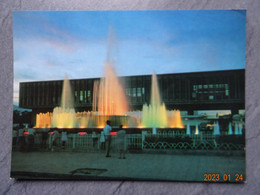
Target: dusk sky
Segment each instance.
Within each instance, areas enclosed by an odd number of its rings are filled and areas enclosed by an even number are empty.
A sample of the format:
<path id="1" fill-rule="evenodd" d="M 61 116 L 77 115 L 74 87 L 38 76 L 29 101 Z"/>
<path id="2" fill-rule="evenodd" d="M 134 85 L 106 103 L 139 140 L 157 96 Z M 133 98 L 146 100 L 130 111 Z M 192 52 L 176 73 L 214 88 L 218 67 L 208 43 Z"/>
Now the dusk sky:
<path id="1" fill-rule="evenodd" d="M 212 10 L 210 11 L 19 11 L 13 13 L 14 65 L 14 103 L 18 103 L 19 82 L 30 81 L 55 80 L 63 80 L 66 73 L 70 79 L 101 77 L 103 73 L 103 66 L 107 58 L 109 29 L 113 29 L 111 52 L 112 57 L 115 61 L 114 65 L 117 75 L 121 76 L 130 75 L 151 75 L 154 69 L 157 74 L 237 69 L 245 68 L 245 53 L 246 11 L 228 11 Z"/>

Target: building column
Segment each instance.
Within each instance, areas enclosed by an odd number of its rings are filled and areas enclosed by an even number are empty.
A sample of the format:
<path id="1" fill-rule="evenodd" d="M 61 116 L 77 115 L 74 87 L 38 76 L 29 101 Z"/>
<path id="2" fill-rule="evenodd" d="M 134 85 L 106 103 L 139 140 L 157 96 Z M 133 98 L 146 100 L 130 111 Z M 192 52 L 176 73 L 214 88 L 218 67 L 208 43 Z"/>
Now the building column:
<path id="1" fill-rule="evenodd" d="M 188 111 L 188 115 L 194 115 L 194 110 L 186 110 Z"/>
<path id="2" fill-rule="evenodd" d="M 239 109 L 235 108 L 232 108 L 231 110 L 231 114 L 234 115 L 239 113 Z"/>

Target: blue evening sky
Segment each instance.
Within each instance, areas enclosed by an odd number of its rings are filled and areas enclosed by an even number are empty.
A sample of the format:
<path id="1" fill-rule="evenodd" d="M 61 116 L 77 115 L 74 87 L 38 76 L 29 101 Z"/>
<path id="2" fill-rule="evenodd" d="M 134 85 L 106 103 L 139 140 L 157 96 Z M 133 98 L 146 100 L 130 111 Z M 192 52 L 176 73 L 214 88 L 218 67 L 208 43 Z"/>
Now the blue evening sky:
<path id="1" fill-rule="evenodd" d="M 18 102 L 18 83 L 23 81 L 54 80 L 62 80 L 67 73 L 70 79 L 101 77 L 103 73 L 103 67 L 108 55 L 113 61 L 118 76 L 152 74 L 153 70 L 158 74 L 203 71 L 237 69 L 245 68 L 245 52 L 246 12 L 242 10 L 211 10 L 189 11 L 184 11 L 18 11 L 13 13 L 14 64 L 14 102 Z M 108 45 L 108 36 L 110 41 Z"/>

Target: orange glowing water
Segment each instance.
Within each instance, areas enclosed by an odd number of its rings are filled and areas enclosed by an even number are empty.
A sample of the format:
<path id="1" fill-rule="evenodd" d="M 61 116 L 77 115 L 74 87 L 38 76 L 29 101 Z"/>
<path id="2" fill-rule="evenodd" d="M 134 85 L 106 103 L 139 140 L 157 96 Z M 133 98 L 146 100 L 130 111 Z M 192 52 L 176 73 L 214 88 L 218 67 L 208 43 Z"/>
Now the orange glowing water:
<path id="1" fill-rule="evenodd" d="M 98 113 L 102 115 L 114 115 L 112 116 L 119 115 L 125 115 L 125 114 L 128 110 L 128 104 L 126 96 L 122 86 L 117 77 L 114 69 L 110 63 L 106 61 L 105 66 L 105 77 L 101 79 L 101 80 L 98 86 L 97 82 L 94 87 L 94 93 L 93 98 L 95 101 L 93 105 L 95 111 L 96 109 Z"/>
<path id="2" fill-rule="evenodd" d="M 52 122 L 51 124 L 52 118 L 52 113 L 46 112 L 48 113 L 40 113 L 36 115 L 36 123 L 35 127 L 38 128 L 43 128 L 48 127 L 49 129 L 52 125 L 51 126 Z"/>
<path id="3" fill-rule="evenodd" d="M 181 115 L 180 111 L 178 110 L 172 110 L 174 111 L 169 111 L 168 114 L 168 126 L 172 128 L 184 128 L 184 126 L 182 122 Z"/>
<path id="4" fill-rule="evenodd" d="M 115 60 L 112 58 L 111 54 L 113 50 L 111 46 L 115 43 L 113 31 L 110 28 L 110 33 L 108 41 L 108 51 L 107 58 L 104 69 L 105 71 L 104 76 L 100 81 L 94 82 L 93 91 L 93 103 L 91 112 L 79 112 L 75 113 L 73 99 L 69 81 L 66 75 L 63 83 L 62 98 L 60 107 L 54 108 L 53 113 L 41 113 L 36 115 L 36 127 L 39 128 L 49 127 L 68 128 L 77 127 L 82 128 L 95 127 L 104 128 L 106 120 L 112 120 L 112 126 L 121 124 L 128 127 L 138 127 L 142 128 L 149 127 L 153 128 L 156 127 L 168 127 L 183 128 L 180 111 L 166 111 L 165 104 L 161 102 L 156 74 L 153 72 L 152 79 L 151 105 L 143 105 L 143 111 L 128 112 L 129 108 L 127 99 L 122 85 L 122 81 L 119 81 L 113 66 Z"/>

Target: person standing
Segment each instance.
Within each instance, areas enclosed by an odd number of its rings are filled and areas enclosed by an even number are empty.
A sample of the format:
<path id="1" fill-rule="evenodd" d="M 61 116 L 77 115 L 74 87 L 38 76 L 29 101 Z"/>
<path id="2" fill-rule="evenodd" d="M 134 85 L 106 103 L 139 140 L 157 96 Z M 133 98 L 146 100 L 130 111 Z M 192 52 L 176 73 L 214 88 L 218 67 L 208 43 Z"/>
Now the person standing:
<path id="1" fill-rule="evenodd" d="M 105 150 L 105 138 L 104 131 L 101 131 L 100 139 L 101 147 L 100 148 L 101 150 Z"/>
<path id="2" fill-rule="evenodd" d="M 104 131 L 105 138 L 106 148 L 106 157 L 111 157 L 110 154 L 111 138 L 110 132 L 112 131 L 112 127 L 109 125 L 111 125 L 111 121 L 107 120 L 107 125 L 105 126 L 103 131 Z"/>
<path id="3" fill-rule="evenodd" d="M 42 129 L 41 136 L 42 137 L 41 146 L 42 149 L 46 149 L 47 147 L 47 143 L 46 143 L 48 139 L 49 134 L 48 136 L 49 130 L 49 129 L 47 125 L 46 124 L 45 128 Z"/>
<path id="4" fill-rule="evenodd" d="M 98 140 L 98 137 L 95 131 L 93 131 L 92 134 L 93 148 L 95 148 L 97 144 Z"/>
<path id="5" fill-rule="evenodd" d="M 18 134 L 18 131 L 14 128 L 12 132 L 12 144 L 15 149 L 17 145 Z"/>
<path id="6" fill-rule="evenodd" d="M 22 126 L 21 124 L 18 132 L 18 143 L 19 151 L 23 151 L 25 146 L 25 139 L 24 132 L 25 132 L 23 124 Z"/>
<path id="7" fill-rule="evenodd" d="M 28 151 L 32 151 L 34 146 L 34 134 L 35 130 L 33 129 L 33 125 L 30 125 L 28 131 L 28 135 L 29 133 L 28 138 Z"/>
<path id="8" fill-rule="evenodd" d="M 117 138 L 119 153 L 119 159 L 124 159 L 126 158 L 125 155 L 127 147 L 126 142 L 126 131 L 121 128 L 124 126 L 120 125 L 119 130 L 117 133 Z"/>
<path id="9" fill-rule="evenodd" d="M 64 129 L 61 134 L 62 148 L 63 149 L 65 149 L 65 146 L 68 139 L 67 137 L 67 133 Z"/>
<path id="10" fill-rule="evenodd" d="M 59 135 L 59 133 L 56 128 L 53 132 L 52 143 L 51 151 L 54 151 L 54 146 L 56 149 L 57 143 L 57 142 Z"/>

